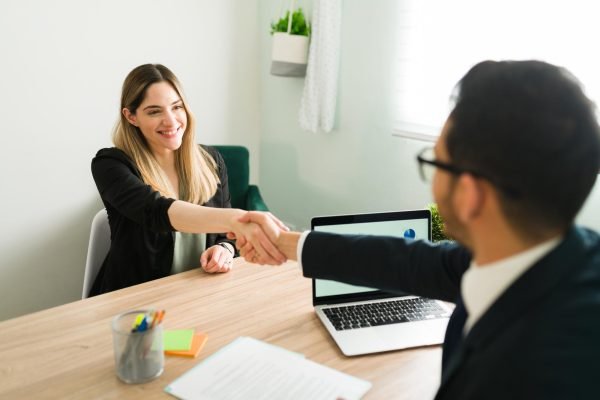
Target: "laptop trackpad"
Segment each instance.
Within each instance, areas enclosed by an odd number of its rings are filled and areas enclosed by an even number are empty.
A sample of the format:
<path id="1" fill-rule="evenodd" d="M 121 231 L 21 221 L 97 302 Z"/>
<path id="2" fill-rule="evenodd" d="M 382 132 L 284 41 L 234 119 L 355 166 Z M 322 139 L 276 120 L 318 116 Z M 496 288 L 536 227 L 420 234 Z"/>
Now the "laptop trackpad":
<path id="1" fill-rule="evenodd" d="M 443 343 L 446 326 L 448 322 L 448 318 L 441 318 L 437 319 L 420 321 L 408 323 L 404 323 L 341 331 L 330 332 L 336 341 L 343 353 L 347 356 L 388 351 L 422 346 L 435 345 Z"/>

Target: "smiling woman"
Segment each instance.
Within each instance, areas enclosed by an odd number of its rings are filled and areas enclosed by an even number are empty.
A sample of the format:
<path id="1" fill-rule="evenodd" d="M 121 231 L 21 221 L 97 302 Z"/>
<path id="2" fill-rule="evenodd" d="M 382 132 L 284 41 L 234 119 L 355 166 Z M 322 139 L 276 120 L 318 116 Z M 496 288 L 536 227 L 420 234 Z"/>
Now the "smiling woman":
<path id="1" fill-rule="evenodd" d="M 181 146 L 183 134 L 187 126 L 187 116 L 183 106 L 183 102 L 173 87 L 169 84 L 165 82 L 159 82 L 150 86 L 147 91 L 145 99 L 138 109 L 142 110 L 136 114 L 132 114 L 128 108 L 123 109 L 124 115 L 129 122 L 140 130 L 150 146 L 154 154 L 163 154 L 167 157 L 170 152 L 177 150 Z"/>
<path id="2" fill-rule="evenodd" d="M 224 233 L 231 232 L 237 237 L 249 238 L 273 264 L 285 261 L 285 257 L 272 245 L 263 229 L 272 233 L 284 226 L 271 215 L 268 226 L 257 229 L 256 225 L 238 221 L 245 211 L 231 208 L 226 168 L 222 156 L 214 148 L 196 144 L 194 118 L 186 103 L 179 81 L 169 69 L 159 64 L 146 64 L 133 69 L 124 81 L 121 100 L 121 115 L 113 136 L 115 147 L 100 150 L 92 162 L 92 173 L 108 215 L 111 232 L 110 249 L 91 290 L 91 296 L 155 279 L 200 266 L 208 273 L 229 271 L 235 251 L 233 243 L 227 239 Z"/>
<path id="3" fill-rule="evenodd" d="M 125 80 L 121 100 L 121 118 L 113 138 L 116 147 L 124 151 L 133 158 L 146 182 L 163 194 L 175 198 L 202 204 L 207 201 L 215 192 L 218 182 L 215 160 L 209 155 L 205 149 L 196 145 L 195 134 L 195 121 L 192 113 L 186 105 L 180 83 L 174 74 L 167 68 L 161 65 L 146 64 L 135 68 Z M 183 178 L 179 183 L 178 172 Z"/>

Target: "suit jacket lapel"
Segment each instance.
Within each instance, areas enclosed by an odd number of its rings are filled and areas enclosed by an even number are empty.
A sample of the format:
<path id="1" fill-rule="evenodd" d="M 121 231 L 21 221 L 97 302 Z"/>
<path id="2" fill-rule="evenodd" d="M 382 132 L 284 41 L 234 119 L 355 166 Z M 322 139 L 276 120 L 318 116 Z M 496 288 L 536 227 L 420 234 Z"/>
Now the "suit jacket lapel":
<path id="1" fill-rule="evenodd" d="M 448 323 L 444 341 L 442 360 L 442 382 L 444 382 L 452 373 L 460 363 L 462 359 L 463 331 L 468 315 L 461 296 L 459 297 L 452 315 Z"/>
<path id="2" fill-rule="evenodd" d="M 443 347 L 442 364 L 442 369 L 445 370 L 452 355 L 456 352 L 463 340 L 463 332 L 467 317 L 467 312 L 461 296 L 456 302 L 456 306 L 451 316 L 447 326 Z"/>
<path id="3" fill-rule="evenodd" d="M 440 390 L 449 381 L 468 355 L 472 351 L 483 345 L 487 345 L 507 326 L 520 317 L 526 307 L 533 307 L 574 270 L 583 265 L 583 258 L 585 254 L 585 245 L 580 234 L 576 228 L 571 228 L 562 243 L 536 263 L 520 277 L 493 303 L 489 309 L 475 324 L 464 339 L 453 350 L 443 366 L 442 380 Z"/>

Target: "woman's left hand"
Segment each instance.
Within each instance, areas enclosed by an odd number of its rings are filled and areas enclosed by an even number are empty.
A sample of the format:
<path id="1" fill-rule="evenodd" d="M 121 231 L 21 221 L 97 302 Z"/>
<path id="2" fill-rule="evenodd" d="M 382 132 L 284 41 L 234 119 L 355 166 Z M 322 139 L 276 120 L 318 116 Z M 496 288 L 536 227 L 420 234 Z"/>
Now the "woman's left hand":
<path id="1" fill-rule="evenodd" d="M 230 271 L 232 266 L 233 256 L 232 252 L 220 245 L 214 245 L 205 250 L 201 255 L 200 259 L 200 263 L 203 270 L 208 273 L 222 273 Z"/>

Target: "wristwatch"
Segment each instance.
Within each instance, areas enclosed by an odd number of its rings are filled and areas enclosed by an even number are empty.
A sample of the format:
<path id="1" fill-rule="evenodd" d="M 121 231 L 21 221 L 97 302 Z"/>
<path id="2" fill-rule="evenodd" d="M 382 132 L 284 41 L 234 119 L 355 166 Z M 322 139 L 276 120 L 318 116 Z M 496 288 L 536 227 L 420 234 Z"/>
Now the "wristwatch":
<path id="1" fill-rule="evenodd" d="M 235 251 L 229 246 L 232 246 L 228 243 L 224 242 L 221 242 L 216 244 L 218 245 L 225 248 L 234 256 L 235 256 Z"/>

